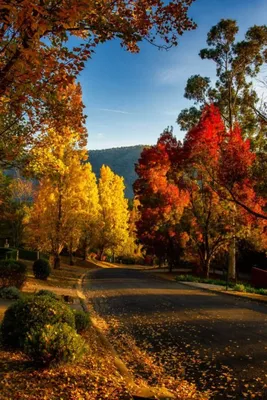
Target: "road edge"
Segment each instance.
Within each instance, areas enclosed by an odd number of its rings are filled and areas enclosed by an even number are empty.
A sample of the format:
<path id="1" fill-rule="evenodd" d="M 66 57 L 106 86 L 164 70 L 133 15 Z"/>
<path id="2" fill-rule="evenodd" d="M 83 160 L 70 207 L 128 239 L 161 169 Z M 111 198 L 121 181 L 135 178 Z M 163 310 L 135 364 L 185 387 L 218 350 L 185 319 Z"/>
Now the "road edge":
<path id="1" fill-rule="evenodd" d="M 90 312 L 86 303 L 86 297 L 83 291 L 83 282 L 86 277 L 86 274 L 84 274 L 79 277 L 76 287 L 77 298 L 79 298 L 82 309 L 88 314 L 91 322 L 98 335 L 103 346 L 110 351 L 114 359 L 114 363 L 119 372 L 125 381 L 128 388 L 130 392 L 134 399 L 159 400 L 170 400 L 175 398 L 174 394 L 170 392 L 166 388 L 152 387 L 140 387 L 135 384 L 134 379 L 132 374 L 127 367 L 105 335 L 102 330 L 98 325 L 96 320 L 90 315 Z"/>
<path id="2" fill-rule="evenodd" d="M 210 288 L 203 287 L 197 286 L 190 282 L 180 281 L 173 281 L 173 282 L 181 284 L 185 286 L 197 289 L 214 293 L 219 295 L 220 294 L 228 296 L 230 296 L 238 298 L 245 300 L 249 300 L 267 305 L 267 299 L 256 298 L 245 295 L 247 294 L 242 294 L 237 292 L 222 290 L 218 290 Z"/>

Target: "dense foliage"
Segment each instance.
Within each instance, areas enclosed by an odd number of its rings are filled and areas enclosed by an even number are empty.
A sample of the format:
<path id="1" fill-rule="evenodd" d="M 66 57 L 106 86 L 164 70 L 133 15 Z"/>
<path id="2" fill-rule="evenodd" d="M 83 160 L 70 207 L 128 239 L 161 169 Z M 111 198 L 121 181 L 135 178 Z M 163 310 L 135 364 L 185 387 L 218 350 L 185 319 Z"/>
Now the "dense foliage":
<path id="1" fill-rule="evenodd" d="M 35 297 L 19 300 L 10 306 L 5 313 L 1 328 L 2 339 L 4 344 L 13 347 L 23 348 L 27 336 L 31 329 L 37 332 L 47 324 L 52 325 L 58 323 L 67 323 L 70 327 L 75 328 L 75 319 L 72 310 L 62 302 L 54 300 L 51 296 L 33 296 Z"/>
<path id="2" fill-rule="evenodd" d="M 80 333 L 84 331 L 89 327 L 90 323 L 90 321 L 88 313 L 79 310 L 75 310 L 74 312 L 75 320 L 75 327 L 77 332 Z"/>
<path id="3" fill-rule="evenodd" d="M 85 342 L 76 332 L 73 328 L 66 323 L 59 322 L 52 325 L 48 324 L 40 328 L 32 328 L 26 337 L 24 345 L 24 352 L 37 364 L 45 366 L 48 366 L 52 364 L 66 363 L 70 362 L 77 361 L 82 357 L 85 351 Z"/>
<path id="4" fill-rule="evenodd" d="M 0 43 L 2 54 L 0 65 L 0 161 L 2 165 L 18 159 L 24 154 L 23 146 L 35 142 L 51 127 L 60 134 L 66 126 L 79 134 L 82 141 L 86 138 L 85 120 L 81 95 L 81 87 L 75 83 L 75 79 L 85 66 L 85 62 L 91 57 L 97 45 L 117 38 L 129 52 L 139 52 L 138 44 L 143 40 L 157 45 L 156 40 L 160 40 L 158 47 L 163 48 L 177 45 L 178 38 L 184 31 L 194 29 L 196 24 L 186 15 L 193 0 L 174 0 L 165 4 L 158 0 L 137 2 L 139 1 L 128 2 L 120 0 L 107 4 L 104 0 L 93 4 L 87 2 L 74 0 L 67 1 L 13 0 L 15 1 L 3 0 L 0 7 L 0 28 L 1 32 Z M 105 14 L 105 18 L 98 17 Z"/>
<path id="5" fill-rule="evenodd" d="M 259 246 L 266 247 L 266 224 L 264 211 L 265 201 L 261 196 L 256 193 L 256 183 L 252 173 L 256 155 L 251 149 L 249 140 L 243 138 L 240 127 L 236 125 L 231 129 L 227 129 L 217 107 L 213 105 L 205 107 L 198 123 L 186 134 L 183 144 L 178 142 L 173 136 L 171 131 L 164 131 L 156 145 L 143 151 L 136 170 L 139 177 L 135 183 L 135 193 L 139 201 L 140 219 L 137 223 L 137 234 L 140 241 L 150 253 L 167 260 L 171 269 L 174 262 L 179 264 L 179 257 L 185 252 L 185 256 L 198 268 L 200 273 L 208 277 L 212 260 L 221 253 L 230 249 L 234 240 L 240 240 L 244 239 L 254 241 L 256 237 Z M 229 270 L 230 277 L 235 278 L 236 270 Z"/>

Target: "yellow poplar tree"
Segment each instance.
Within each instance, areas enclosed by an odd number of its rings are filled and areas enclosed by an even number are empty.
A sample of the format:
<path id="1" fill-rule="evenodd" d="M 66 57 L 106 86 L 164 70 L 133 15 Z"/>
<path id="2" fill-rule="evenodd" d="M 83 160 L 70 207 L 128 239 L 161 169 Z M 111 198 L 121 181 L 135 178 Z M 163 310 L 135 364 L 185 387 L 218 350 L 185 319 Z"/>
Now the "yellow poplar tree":
<path id="1" fill-rule="evenodd" d="M 129 228 L 128 224 L 129 218 L 128 203 L 124 193 L 125 186 L 123 180 L 123 178 L 117 175 L 107 166 L 103 165 L 100 170 L 99 189 L 99 197 L 101 209 L 100 212 L 100 232 L 98 244 L 100 251 L 100 255 L 101 259 L 106 250 L 110 250 L 114 252 L 125 244 L 129 235 Z"/>
<path id="2" fill-rule="evenodd" d="M 86 151 L 78 148 L 76 135 L 69 132 L 65 135 L 59 135 L 53 131 L 49 131 L 44 141 L 44 145 L 36 147 L 32 151 L 32 158 L 28 168 L 36 175 L 40 177 L 39 188 L 36 194 L 34 204 L 27 220 L 27 234 L 26 239 L 29 245 L 39 250 L 46 251 L 53 255 L 55 268 L 60 268 L 60 254 L 65 246 L 69 249 L 70 254 L 77 249 L 82 233 L 85 218 L 87 214 L 90 195 L 87 179 L 92 174 L 90 166 L 81 162 L 85 159 Z"/>
<path id="3" fill-rule="evenodd" d="M 136 228 L 136 223 L 140 217 L 140 214 L 138 208 L 140 204 L 139 200 L 135 198 L 132 203 L 132 204 L 129 208 L 129 234 L 127 239 L 125 243 L 119 250 L 117 255 L 121 257 L 133 258 L 137 259 L 138 257 L 139 259 L 143 257 L 142 249 L 142 245 L 138 244 Z"/>
<path id="4" fill-rule="evenodd" d="M 100 209 L 98 188 L 95 174 L 93 173 L 91 164 L 87 163 L 85 166 L 86 176 L 86 180 L 85 189 L 87 196 L 87 202 L 84 211 L 84 217 L 82 223 L 82 233 L 80 242 L 81 248 L 83 252 L 83 257 L 85 261 L 90 248 L 94 246 L 97 242 L 99 231 L 99 227 Z"/>

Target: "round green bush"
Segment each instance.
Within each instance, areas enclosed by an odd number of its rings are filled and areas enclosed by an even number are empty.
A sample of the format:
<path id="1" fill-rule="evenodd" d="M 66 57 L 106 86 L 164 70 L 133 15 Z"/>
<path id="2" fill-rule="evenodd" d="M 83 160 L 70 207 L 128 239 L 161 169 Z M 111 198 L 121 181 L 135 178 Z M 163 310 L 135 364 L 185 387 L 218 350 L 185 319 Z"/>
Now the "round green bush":
<path id="1" fill-rule="evenodd" d="M 36 279 L 47 280 L 51 272 L 51 267 L 49 261 L 45 259 L 37 259 L 33 264 L 33 272 Z"/>
<path id="2" fill-rule="evenodd" d="M 48 324 L 54 324 L 59 322 L 66 323 L 73 328 L 75 328 L 75 318 L 72 310 L 67 305 L 48 296 L 34 296 L 31 298 L 17 301 L 6 310 L 1 327 L 2 341 L 5 345 L 17 348 L 22 348 L 24 345 L 25 338 L 31 329 L 37 330 Z"/>
<path id="3" fill-rule="evenodd" d="M 12 260 L 0 260 L 0 287 L 7 287 L 14 286 L 18 288 L 22 287 L 26 279 L 26 266 L 23 262 L 17 261 L 10 259 Z"/>
<path id="4" fill-rule="evenodd" d="M 77 332 L 79 333 L 84 331 L 88 328 L 90 324 L 89 315 L 82 311 L 76 310 L 74 311 L 75 321 L 75 327 Z"/>
<path id="5" fill-rule="evenodd" d="M 22 298 L 22 295 L 19 289 L 13 286 L 9 287 L 5 287 L 0 289 L 0 298 L 5 299 L 13 299 L 17 300 Z"/>
<path id="6" fill-rule="evenodd" d="M 35 296 L 46 296 L 50 297 L 55 300 L 60 300 L 59 296 L 58 296 L 53 292 L 49 290 L 42 289 L 40 290 L 36 293 L 35 292 Z"/>
<path id="7" fill-rule="evenodd" d="M 37 330 L 33 329 L 27 334 L 25 341 L 24 350 L 26 354 L 30 358 L 37 364 L 46 365 L 71 362 L 75 361 L 81 358 L 85 351 L 85 343 L 81 336 L 76 333 L 74 329 L 65 323 L 57 323 L 53 325 L 46 325 L 42 328 Z"/>

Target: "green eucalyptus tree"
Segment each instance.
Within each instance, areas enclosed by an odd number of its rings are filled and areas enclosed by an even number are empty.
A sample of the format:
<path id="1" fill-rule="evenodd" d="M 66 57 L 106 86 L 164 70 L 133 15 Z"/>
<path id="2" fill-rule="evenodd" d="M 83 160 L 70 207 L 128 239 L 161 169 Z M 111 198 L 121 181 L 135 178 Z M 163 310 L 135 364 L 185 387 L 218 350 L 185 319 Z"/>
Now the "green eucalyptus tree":
<path id="1" fill-rule="evenodd" d="M 207 36 L 207 43 L 208 47 L 201 50 L 199 54 L 202 60 L 210 60 L 215 63 L 217 79 L 213 86 L 210 78 L 197 75 L 191 76 L 187 82 L 184 95 L 187 99 L 194 101 L 195 105 L 187 109 L 182 110 L 177 119 L 177 122 L 180 126 L 182 130 L 188 130 L 198 121 L 201 111 L 206 104 L 213 103 L 218 106 L 227 127 L 231 129 L 235 122 L 239 123 L 245 135 L 257 141 L 262 135 L 262 125 L 266 123 L 266 115 L 260 111 L 259 100 L 256 92 L 253 86 L 253 79 L 257 78 L 261 68 L 267 60 L 267 26 L 254 26 L 249 29 L 246 34 L 244 40 L 236 42 L 236 36 L 239 30 L 236 21 L 229 19 L 222 19 L 218 24 L 212 27 Z"/>

